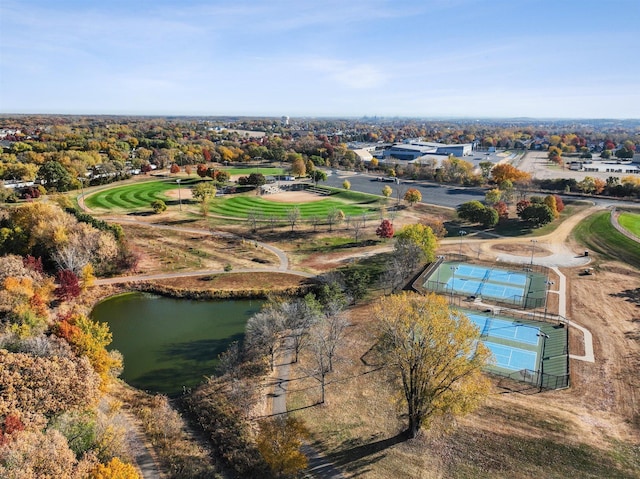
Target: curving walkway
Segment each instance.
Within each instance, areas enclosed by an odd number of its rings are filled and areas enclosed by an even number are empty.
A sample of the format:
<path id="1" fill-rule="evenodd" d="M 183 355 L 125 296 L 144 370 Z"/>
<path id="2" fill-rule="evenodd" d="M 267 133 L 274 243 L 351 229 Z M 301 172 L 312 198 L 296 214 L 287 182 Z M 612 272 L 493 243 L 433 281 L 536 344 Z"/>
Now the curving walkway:
<path id="1" fill-rule="evenodd" d="M 611 212 L 610 219 L 611 225 L 619 232 L 628 238 L 636 242 L 640 243 L 640 237 L 637 236 L 630 231 L 623 227 L 619 222 L 619 217 L 621 213 L 614 207 Z"/>
<path id="2" fill-rule="evenodd" d="M 95 280 L 94 285 L 106 285 L 155 280 L 199 276 L 213 274 L 247 273 L 260 272 L 286 273 L 308 278 L 317 276 L 311 273 L 289 269 L 289 262 L 285 252 L 269 244 L 257 241 L 251 240 L 258 246 L 271 252 L 278 257 L 279 263 L 278 267 L 264 268 L 251 268 L 235 269 L 232 271 L 226 271 L 222 269 L 210 269 L 171 273 L 143 274 L 101 279 Z M 105 218 L 105 220 L 115 222 L 124 222 L 134 224 L 139 226 L 196 234 L 208 235 L 217 237 L 232 238 L 242 241 L 241 237 L 231 233 L 218 231 L 194 228 L 178 227 L 154 224 L 136 220 L 124 219 Z"/>

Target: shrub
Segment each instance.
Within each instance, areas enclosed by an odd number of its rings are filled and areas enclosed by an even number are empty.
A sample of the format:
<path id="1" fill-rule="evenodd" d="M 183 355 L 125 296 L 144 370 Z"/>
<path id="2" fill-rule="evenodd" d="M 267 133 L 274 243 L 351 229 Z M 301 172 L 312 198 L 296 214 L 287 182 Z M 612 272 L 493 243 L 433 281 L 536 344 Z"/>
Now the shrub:
<path id="1" fill-rule="evenodd" d="M 154 200 L 151 204 L 151 206 L 155 213 L 158 214 L 164 212 L 167 208 L 167 207 L 164 201 L 160 200 Z"/>

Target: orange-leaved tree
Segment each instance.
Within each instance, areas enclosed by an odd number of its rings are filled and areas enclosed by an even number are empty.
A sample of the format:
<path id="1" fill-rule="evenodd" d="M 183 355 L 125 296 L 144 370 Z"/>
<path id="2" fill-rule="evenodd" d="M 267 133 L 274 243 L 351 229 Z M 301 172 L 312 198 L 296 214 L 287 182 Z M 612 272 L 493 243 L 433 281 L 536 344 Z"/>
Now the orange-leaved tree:
<path id="1" fill-rule="evenodd" d="M 87 357 L 95 371 L 99 374 L 103 388 L 107 384 L 112 374 L 122 368 L 122 360 L 117 354 L 108 352 L 105 347 L 112 342 L 112 335 L 107 324 L 93 321 L 83 314 L 72 311 L 62 316 L 54 329 L 55 334 L 67 341 L 78 355 Z"/>

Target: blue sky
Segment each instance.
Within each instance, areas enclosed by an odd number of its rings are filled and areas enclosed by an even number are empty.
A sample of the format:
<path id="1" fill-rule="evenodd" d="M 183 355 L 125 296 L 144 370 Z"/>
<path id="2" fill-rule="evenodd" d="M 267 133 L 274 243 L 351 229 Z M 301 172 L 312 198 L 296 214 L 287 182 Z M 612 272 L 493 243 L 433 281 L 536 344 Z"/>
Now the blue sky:
<path id="1" fill-rule="evenodd" d="M 640 118 L 640 0 L 270 0 L 181 0 L 0 0 L 0 113 L 143 114 L 173 115 L 364 116 L 602 118 Z"/>

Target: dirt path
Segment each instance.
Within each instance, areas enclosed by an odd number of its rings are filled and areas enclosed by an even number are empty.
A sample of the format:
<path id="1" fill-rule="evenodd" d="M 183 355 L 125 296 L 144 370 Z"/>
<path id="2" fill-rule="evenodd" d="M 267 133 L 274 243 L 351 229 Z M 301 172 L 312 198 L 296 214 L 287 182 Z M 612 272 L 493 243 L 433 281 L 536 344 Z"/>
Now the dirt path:
<path id="1" fill-rule="evenodd" d="M 283 350 L 278 358 L 278 362 L 275 367 L 274 375 L 273 388 L 269 393 L 272 399 L 271 404 L 271 414 L 274 416 L 287 414 L 286 397 L 290 374 L 290 370 L 292 362 L 293 348 L 293 343 L 290 337 L 285 342 Z M 307 472 L 316 478 L 323 479 L 344 479 L 344 475 L 331 463 L 326 460 L 319 452 L 306 443 L 302 449 L 303 453 L 307 456 L 308 462 Z"/>
<path id="2" fill-rule="evenodd" d="M 148 446 L 145 436 L 142 432 L 137 420 L 134 416 L 129 413 L 124 413 L 123 417 L 125 421 L 128 432 L 128 443 L 129 451 L 144 479 L 163 479 L 167 476 L 162 473 L 154 457 L 152 448 Z"/>

